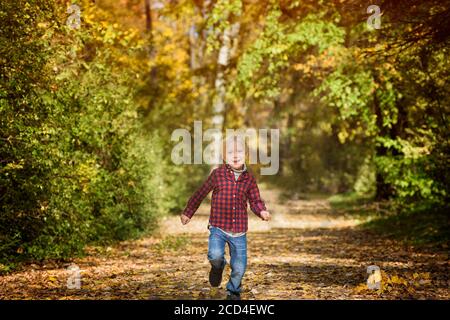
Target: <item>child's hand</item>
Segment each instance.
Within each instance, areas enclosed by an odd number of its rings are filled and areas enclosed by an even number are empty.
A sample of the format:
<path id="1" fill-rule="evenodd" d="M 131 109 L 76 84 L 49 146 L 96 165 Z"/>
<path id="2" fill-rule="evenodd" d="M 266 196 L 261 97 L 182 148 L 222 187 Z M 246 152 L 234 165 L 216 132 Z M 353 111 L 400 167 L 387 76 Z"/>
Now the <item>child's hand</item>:
<path id="1" fill-rule="evenodd" d="M 186 225 L 190 220 L 190 218 L 183 214 L 181 214 L 180 219 L 181 219 L 181 223 L 184 225 Z"/>
<path id="2" fill-rule="evenodd" d="M 269 212 L 264 210 L 265 211 L 261 211 L 260 214 L 261 218 L 265 221 L 269 221 L 271 217 L 270 213 Z"/>

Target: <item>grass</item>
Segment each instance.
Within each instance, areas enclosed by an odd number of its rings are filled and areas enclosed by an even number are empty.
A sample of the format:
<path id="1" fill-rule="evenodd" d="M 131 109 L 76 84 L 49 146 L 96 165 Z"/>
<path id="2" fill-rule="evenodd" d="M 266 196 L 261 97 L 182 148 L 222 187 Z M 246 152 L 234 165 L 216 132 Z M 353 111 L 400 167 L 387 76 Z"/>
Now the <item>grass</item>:
<path id="1" fill-rule="evenodd" d="M 397 201 L 387 201 L 379 202 L 373 201 L 373 197 L 369 195 L 359 195 L 353 192 L 332 196 L 329 199 L 331 206 L 334 210 L 341 211 L 347 214 L 357 216 L 365 221 L 360 227 L 374 231 L 385 236 L 391 237 L 409 244 L 416 245 L 441 245 L 447 248 L 450 238 L 450 208 L 447 206 L 437 206 L 431 203 L 410 204 Z"/>
<path id="2" fill-rule="evenodd" d="M 347 209 L 352 207 L 356 205 L 361 205 L 368 204 L 372 202 L 373 196 L 371 195 L 362 195 L 355 192 L 348 192 L 346 193 L 334 195 L 328 198 L 329 201 L 332 206 L 333 207 L 337 209 Z"/>
<path id="3" fill-rule="evenodd" d="M 373 219 L 362 225 L 364 227 L 414 245 L 442 245 L 444 248 L 448 246 L 450 239 L 450 227 L 448 209 L 428 206 L 420 206 L 422 207 L 405 210 L 399 213 Z"/>
<path id="4" fill-rule="evenodd" d="M 166 236 L 158 243 L 155 246 L 157 250 L 162 252 L 168 250 L 175 251 L 180 249 L 186 246 L 190 241 L 190 239 L 184 236 Z"/>

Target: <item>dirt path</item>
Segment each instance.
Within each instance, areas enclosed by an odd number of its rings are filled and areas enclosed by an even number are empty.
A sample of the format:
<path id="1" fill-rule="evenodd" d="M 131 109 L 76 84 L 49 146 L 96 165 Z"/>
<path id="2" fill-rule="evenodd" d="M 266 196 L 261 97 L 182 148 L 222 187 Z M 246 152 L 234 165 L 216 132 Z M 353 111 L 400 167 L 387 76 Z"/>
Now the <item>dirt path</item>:
<path id="1" fill-rule="evenodd" d="M 279 191 L 263 188 L 262 194 L 273 215 L 272 221 L 268 223 L 262 221 L 250 212 L 248 240 L 248 266 L 243 285 L 243 299 L 450 299 L 448 272 L 449 268 L 448 252 L 437 248 L 417 249 L 370 233 L 358 227 L 359 221 L 333 211 L 325 199 L 279 201 Z M 206 257 L 208 232 L 206 227 L 208 218 L 208 205 L 202 205 L 193 220 L 186 226 L 180 225 L 178 217 L 170 217 L 162 221 L 159 235 L 135 241 L 128 241 L 109 248 L 91 248 L 87 257 L 72 260 L 81 270 L 81 289 L 67 289 L 68 264 L 26 265 L 21 271 L 0 277 L 0 299 L 219 299 L 224 297 L 223 288 L 230 270 L 227 265 L 222 288 L 217 295 L 211 296 L 207 278 L 209 264 Z M 368 289 L 365 283 L 367 277 L 366 270 L 369 265 L 378 265 L 383 272 L 384 287 L 379 293 Z"/>

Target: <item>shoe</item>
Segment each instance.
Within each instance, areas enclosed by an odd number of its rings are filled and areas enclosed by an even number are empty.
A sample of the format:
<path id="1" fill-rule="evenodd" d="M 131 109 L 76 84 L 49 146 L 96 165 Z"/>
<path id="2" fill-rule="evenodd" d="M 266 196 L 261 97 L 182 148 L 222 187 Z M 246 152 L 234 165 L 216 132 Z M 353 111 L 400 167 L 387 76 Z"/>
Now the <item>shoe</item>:
<path id="1" fill-rule="evenodd" d="M 228 292 L 227 295 L 226 301 L 227 300 L 241 300 L 241 297 L 239 293 L 232 293 Z"/>
<path id="2" fill-rule="evenodd" d="M 209 274 L 209 281 L 212 287 L 219 287 L 221 283 L 222 279 L 222 275 L 224 268 L 216 268 L 212 266 L 210 271 Z"/>

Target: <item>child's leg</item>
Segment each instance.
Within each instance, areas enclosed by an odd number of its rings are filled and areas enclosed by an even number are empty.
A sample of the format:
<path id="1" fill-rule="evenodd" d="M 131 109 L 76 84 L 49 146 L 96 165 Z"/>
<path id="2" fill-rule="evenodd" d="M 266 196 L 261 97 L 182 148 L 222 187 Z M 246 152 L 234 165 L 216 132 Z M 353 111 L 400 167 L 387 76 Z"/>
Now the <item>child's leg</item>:
<path id="1" fill-rule="evenodd" d="M 230 262 L 231 270 L 232 270 L 229 282 L 228 282 L 226 287 L 228 291 L 235 294 L 239 294 L 241 291 L 241 282 L 245 272 L 247 263 L 247 239 L 246 235 L 238 237 L 229 237 L 228 241 L 230 252 L 231 257 Z"/>
<path id="2" fill-rule="evenodd" d="M 211 264 L 210 278 L 210 282 L 213 287 L 219 287 L 222 277 L 222 272 L 226 264 L 225 253 L 225 241 L 226 243 L 225 235 L 216 228 L 211 226 L 208 244 L 208 259 Z"/>

